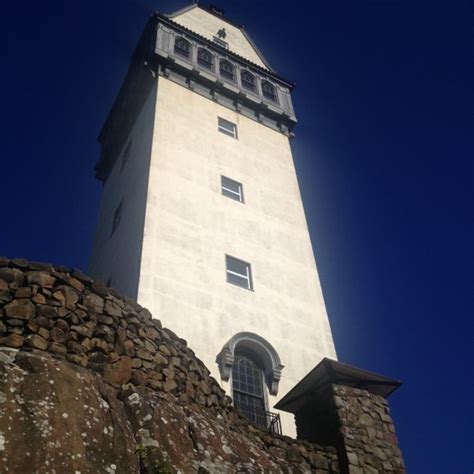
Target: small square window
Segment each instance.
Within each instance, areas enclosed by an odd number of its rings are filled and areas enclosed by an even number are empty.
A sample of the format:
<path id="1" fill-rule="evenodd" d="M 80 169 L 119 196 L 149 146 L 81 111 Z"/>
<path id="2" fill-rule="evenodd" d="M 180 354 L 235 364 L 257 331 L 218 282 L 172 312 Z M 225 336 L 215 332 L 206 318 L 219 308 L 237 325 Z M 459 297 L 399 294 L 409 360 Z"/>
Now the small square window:
<path id="1" fill-rule="evenodd" d="M 237 126 L 233 123 L 227 120 L 220 117 L 218 117 L 218 129 L 220 132 L 237 139 Z"/>
<path id="2" fill-rule="evenodd" d="M 124 168 L 130 156 L 132 143 L 132 142 L 131 138 L 127 144 L 122 156 L 122 161 L 120 170 L 121 172 Z"/>
<path id="3" fill-rule="evenodd" d="M 241 287 L 249 290 L 253 290 L 252 278 L 251 273 L 251 265 L 248 263 L 230 256 L 226 255 L 226 268 L 227 282 Z"/>
<path id="4" fill-rule="evenodd" d="M 213 39 L 214 42 L 220 46 L 226 49 L 229 49 L 229 46 L 227 42 L 223 40 L 216 36 L 214 36 Z"/>
<path id="5" fill-rule="evenodd" d="M 222 195 L 238 201 L 242 203 L 244 202 L 243 195 L 243 188 L 242 184 L 236 181 L 221 175 L 221 187 Z"/>
<path id="6" fill-rule="evenodd" d="M 114 213 L 112 225 L 111 235 L 111 237 L 120 223 L 122 214 L 123 202 L 123 200 L 121 200 Z"/>

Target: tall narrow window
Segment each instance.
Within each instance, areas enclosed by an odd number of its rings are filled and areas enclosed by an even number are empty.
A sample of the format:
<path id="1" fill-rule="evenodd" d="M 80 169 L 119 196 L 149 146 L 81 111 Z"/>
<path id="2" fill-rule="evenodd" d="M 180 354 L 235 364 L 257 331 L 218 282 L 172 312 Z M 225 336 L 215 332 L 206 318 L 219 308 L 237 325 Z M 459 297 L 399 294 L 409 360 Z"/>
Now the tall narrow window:
<path id="1" fill-rule="evenodd" d="M 190 57 L 191 49 L 191 44 L 186 40 L 183 38 L 179 37 L 175 39 L 174 49 L 175 53 L 176 53 L 184 57 L 189 58 Z"/>
<path id="2" fill-rule="evenodd" d="M 119 225 L 121 220 L 122 214 L 123 203 L 123 199 L 122 199 L 116 209 L 113 216 L 112 226 L 111 233 L 111 237 Z"/>
<path id="3" fill-rule="evenodd" d="M 233 138 L 237 139 L 237 126 L 233 123 L 227 120 L 220 117 L 218 117 L 218 128 L 219 132 L 223 133 L 232 137 Z"/>
<path id="4" fill-rule="evenodd" d="M 120 171 L 122 171 L 124 168 L 130 156 L 132 143 L 132 140 L 130 139 L 126 146 L 122 156 L 122 159 Z"/>
<path id="5" fill-rule="evenodd" d="M 241 79 L 242 87 L 246 89 L 250 90 L 254 92 L 256 91 L 256 87 L 255 76 L 248 71 L 244 70 L 241 74 Z"/>
<path id="6" fill-rule="evenodd" d="M 220 75 L 231 81 L 235 81 L 235 68 L 232 63 L 226 60 L 221 60 L 219 64 Z"/>
<path id="7" fill-rule="evenodd" d="M 244 203 L 243 194 L 243 188 L 242 184 L 236 181 L 221 175 L 221 189 L 222 195 L 238 201 Z"/>
<path id="8" fill-rule="evenodd" d="M 241 287 L 249 290 L 253 290 L 253 287 L 251 271 L 251 267 L 249 263 L 243 261 L 230 256 L 226 255 L 226 268 L 227 282 Z"/>
<path id="9" fill-rule="evenodd" d="M 263 372 L 252 356 L 237 353 L 235 356 L 232 372 L 233 402 L 235 407 L 239 409 L 245 417 L 258 426 L 265 428 L 267 424 L 263 386 Z"/>
<path id="10" fill-rule="evenodd" d="M 267 81 L 262 81 L 262 92 L 264 97 L 274 102 L 277 102 L 277 98 L 276 89 L 274 85 Z"/>
<path id="11" fill-rule="evenodd" d="M 200 48 L 198 49 L 197 60 L 199 65 L 207 69 L 211 70 L 213 65 L 213 57 L 211 53 L 205 49 L 204 48 Z"/>

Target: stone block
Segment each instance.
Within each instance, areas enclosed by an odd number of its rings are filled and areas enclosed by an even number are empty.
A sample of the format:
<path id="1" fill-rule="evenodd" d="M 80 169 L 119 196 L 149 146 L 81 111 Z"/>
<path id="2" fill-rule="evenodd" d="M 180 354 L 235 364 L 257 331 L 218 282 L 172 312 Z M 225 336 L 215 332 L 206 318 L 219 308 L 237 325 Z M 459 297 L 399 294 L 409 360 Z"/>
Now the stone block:
<path id="1" fill-rule="evenodd" d="M 48 341 L 41 336 L 36 334 L 33 335 L 28 335 L 25 339 L 25 344 L 30 347 L 33 348 L 42 350 L 46 350 L 48 347 Z"/>
<path id="2" fill-rule="evenodd" d="M 48 351 L 59 354 L 65 354 L 67 353 L 67 349 L 65 345 L 57 342 L 50 342 L 48 346 Z"/>
<path id="3" fill-rule="evenodd" d="M 45 288 L 53 288 L 55 283 L 56 279 L 47 273 L 40 271 L 33 271 L 27 273 L 27 280 L 30 285 L 34 284 Z"/>
<path id="4" fill-rule="evenodd" d="M 130 379 L 132 375 L 132 361 L 130 357 L 126 356 L 121 356 L 118 361 L 112 364 L 106 364 L 104 371 L 104 379 L 108 382 L 115 385 L 122 385 L 127 383 Z"/>
<path id="5" fill-rule="evenodd" d="M 65 341 L 66 340 L 66 336 L 64 332 L 58 327 L 54 327 L 50 332 L 50 339 L 54 341 L 55 342 L 61 343 Z"/>
<path id="6" fill-rule="evenodd" d="M 86 295 L 83 299 L 83 303 L 87 310 L 93 312 L 97 314 L 101 314 L 103 312 L 104 308 L 104 300 L 99 296 L 91 293 Z"/>
<path id="7" fill-rule="evenodd" d="M 36 312 L 35 305 L 27 299 L 18 299 L 13 301 L 5 306 L 5 312 L 6 316 L 13 318 L 26 320 L 31 319 L 35 316 Z"/>
<path id="8" fill-rule="evenodd" d="M 14 268 L 8 268 L 0 267 L 0 280 L 3 280 L 8 283 L 11 288 L 17 288 L 21 286 L 24 280 L 24 274 L 21 270 Z"/>
<path id="9" fill-rule="evenodd" d="M 5 346 L 15 348 L 19 348 L 23 346 L 24 342 L 24 337 L 21 335 L 13 333 L 14 334 L 9 334 L 8 336 L 0 338 L 0 346 Z"/>

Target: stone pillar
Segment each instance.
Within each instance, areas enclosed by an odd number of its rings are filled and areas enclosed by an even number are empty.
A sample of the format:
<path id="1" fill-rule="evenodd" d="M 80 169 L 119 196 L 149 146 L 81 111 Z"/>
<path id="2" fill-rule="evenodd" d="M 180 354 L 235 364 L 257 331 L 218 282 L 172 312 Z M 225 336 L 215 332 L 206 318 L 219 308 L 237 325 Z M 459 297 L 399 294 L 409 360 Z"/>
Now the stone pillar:
<path id="1" fill-rule="evenodd" d="M 325 358 L 278 402 L 275 408 L 295 414 L 298 438 L 324 446 L 331 446 L 337 450 L 340 474 L 401 474 L 406 472 L 395 432 L 395 428 L 389 413 L 387 397 L 402 385 L 400 381 L 378 374 L 354 367 L 337 361 Z"/>
<path id="2" fill-rule="evenodd" d="M 333 405 L 339 429 L 336 438 L 341 473 L 358 474 L 369 474 L 388 473 L 401 474 L 406 472 L 392 419 L 389 413 L 388 402 L 384 397 L 372 394 L 365 390 L 337 384 L 331 384 Z"/>

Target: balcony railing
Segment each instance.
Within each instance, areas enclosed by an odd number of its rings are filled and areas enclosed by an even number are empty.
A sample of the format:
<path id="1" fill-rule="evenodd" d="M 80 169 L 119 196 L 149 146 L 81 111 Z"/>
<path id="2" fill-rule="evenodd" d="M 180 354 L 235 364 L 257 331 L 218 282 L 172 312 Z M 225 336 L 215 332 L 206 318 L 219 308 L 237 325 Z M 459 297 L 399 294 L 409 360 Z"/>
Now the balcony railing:
<path id="1" fill-rule="evenodd" d="M 238 410 L 252 423 L 259 427 L 268 431 L 273 434 L 282 434 L 281 422 L 279 414 L 267 411 L 259 410 L 254 407 L 239 405 L 241 406 L 237 406 Z"/>
<path id="2" fill-rule="evenodd" d="M 268 423 L 267 427 L 271 434 L 277 434 L 281 435 L 282 433 L 280 415 L 275 413 L 269 412 L 265 412 L 265 413 Z"/>

